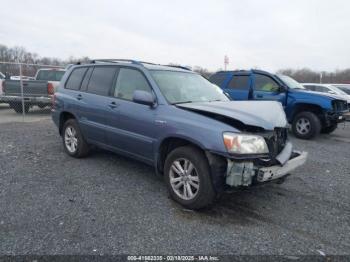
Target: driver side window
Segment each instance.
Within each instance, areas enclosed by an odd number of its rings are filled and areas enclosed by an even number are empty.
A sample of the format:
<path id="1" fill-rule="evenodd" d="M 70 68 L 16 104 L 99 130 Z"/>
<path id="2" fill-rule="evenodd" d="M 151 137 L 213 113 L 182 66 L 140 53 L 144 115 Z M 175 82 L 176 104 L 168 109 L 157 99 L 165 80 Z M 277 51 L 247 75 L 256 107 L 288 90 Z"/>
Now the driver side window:
<path id="1" fill-rule="evenodd" d="M 137 70 L 132 69 L 128 68 L 120 68 L 115 88 L 114 95 L 115 97 L 123 99 L 132 101 L 133 97 L 133 94 L 135 90 L 140 90 L 147 91 L 151 93 L 153 91 L 152 90 L 142 73 Z"/>
<path id="2" fill-rule="evenodd" d="M 255 74 L 254 85 L 254 89 L 257 91 L 274 92 L 278 92 L 279 90 L 279 85 L 271 78 L 267 76 L 258 74 Z"/>

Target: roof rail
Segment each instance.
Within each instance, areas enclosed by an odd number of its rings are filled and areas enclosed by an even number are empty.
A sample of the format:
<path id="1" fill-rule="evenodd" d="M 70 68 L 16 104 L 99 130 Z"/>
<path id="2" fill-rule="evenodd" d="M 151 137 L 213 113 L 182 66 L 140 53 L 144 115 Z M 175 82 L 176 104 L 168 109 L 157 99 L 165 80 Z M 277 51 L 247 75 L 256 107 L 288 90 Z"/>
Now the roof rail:
<path id="1" fill-rule="evenodd" d="M 105 63 L 113 63 L 124 62 L 128 62 L 133 64 L 137 64 L 139 65 L 142 63 L 140 62 L 135 60 L 129 59 L 94 59 L 89 61 L 91 63 L 96 63 L 100 62 Z"/>
<path id="2" fill-rule="evenodd" d="M 163 65 L 165 66 L 177 68 L 184 69 L 184 70 L 193 71 L 189 68 L 184 66 L 176 65 Z"/>

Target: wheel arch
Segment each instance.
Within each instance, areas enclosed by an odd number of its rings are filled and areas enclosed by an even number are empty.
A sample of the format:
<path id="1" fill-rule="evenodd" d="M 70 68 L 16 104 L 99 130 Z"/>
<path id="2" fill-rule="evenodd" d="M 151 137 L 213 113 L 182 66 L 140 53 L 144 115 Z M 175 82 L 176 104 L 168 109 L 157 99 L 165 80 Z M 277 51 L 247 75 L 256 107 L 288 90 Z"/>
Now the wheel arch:
<path id="1" fill-rule="evenodd" d="M 304 103 L 297 103 L 299 104 L 295 104 L 294 108 L 291 115 L 291 121 L 293 121 L 296 115 L 301 112 L 308 111 L 314 113 L 322 120 L 323 111 L 322 107 L 316 104 Z"/>
<path id="2" fill-rule="evenodd" d="M 163 171 L 166 158 L 168 154 L 176 148 L 183 146 L 185 146 L 190 145 L 199 149 L 205 152 L 205 148 L 203 144 L 190 138 L 182 136 L 175 135 L 173 136 L 169 136 L 162 139 L 158 145 L 157 149 L 156 158 L 156 169 L 158 174 L 163 174 Z"/>
<path id="3" fill-rule="evenodd" d="M 59 120 L 59 134 L 62 135 L 62 130 L 65 122 L 70 119 L 77 119 L 77 118 L 73 113 L 66 111 L 64 111 L 60 113 Z"/>

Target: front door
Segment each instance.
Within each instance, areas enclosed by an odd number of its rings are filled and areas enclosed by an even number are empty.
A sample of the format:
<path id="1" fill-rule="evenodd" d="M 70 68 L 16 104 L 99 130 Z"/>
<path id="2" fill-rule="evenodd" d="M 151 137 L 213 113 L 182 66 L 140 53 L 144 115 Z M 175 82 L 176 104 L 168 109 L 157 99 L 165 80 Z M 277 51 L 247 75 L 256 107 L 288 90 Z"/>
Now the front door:
<path id="1" fill-rule="evenodd" d="M 110 108 L 107 121 L 109 126 L 107 136 L 108 143 L 115 148 L 124 152 L 140 158 L 147 161 L 153 161 L 153 148 L 158 129 L 155 123 L 156 113 L 157 109 L 149 106 L 136 103 L 132 101 L 134 90 L 140 90 L 147 91 L 153 94 L 152 89 L 146 78 L 142 72 L 136 69 L 125 67 L 121 67 L 119 71 L 113 94 L 114 98 L 110 98 L 115 105 L 115 108 Z"/>
<path id="2" fill-rule="evenodd" d="M 281 102 L 282 105 L 285 105 L 286 95 L 286 93 L 283 89 L 282 91 L 280 85 L 271 77 L 267 75 L 256 73 L 254 73 L 252 78 L 253 82 L 253 100 L 266 100 L 277 101 Z"/>

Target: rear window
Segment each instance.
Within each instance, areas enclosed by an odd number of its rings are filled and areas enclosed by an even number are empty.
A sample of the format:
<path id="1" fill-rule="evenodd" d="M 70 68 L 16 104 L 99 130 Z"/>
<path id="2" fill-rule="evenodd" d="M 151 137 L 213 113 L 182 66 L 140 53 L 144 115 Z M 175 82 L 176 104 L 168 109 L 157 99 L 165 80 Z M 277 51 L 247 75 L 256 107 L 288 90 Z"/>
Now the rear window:
<path id="1" fill-rule="evenodd" d="M 90 80 L 88 86 L 88 92 L 100 95 L 108 96 L 112 86 L 117 68 L 112 66 L 109 67 L 105 66 L 98 66 L 100 67 L 95 67 L 90 78 Z"/>
<path id="2" fill-rule="evenodd" d="M 212 75 L 209 79 L 209 81 L 218 86 L 221 87 L 223 86 L 223 84 L 227 77 L 227 74 L 223 73 L 219 73 Z"/>
<path id="3" fill-rule="evenodd" d="M 65 72 L 66 71 L 52 70 L 40 70 L 37 75 L 36 80 L 54 81 L 60 81 L 63 76 Z"/>
<path id="4" fill-rule="evenodd" d="M 78 68 L 73 70 L 66 83 L 65 88 L 75 90 L 79 90 L 80 88 L 81 83 L 87 69 L 86 67 L 81 67 L 83 68 Z"/>
<path id="5" fill-rule="evenodd" d="M 234 75 L 228 86 L 228 88 L 233 89 L 241 89 L 245 90 L 249 89 L 249 75 Z"/>

